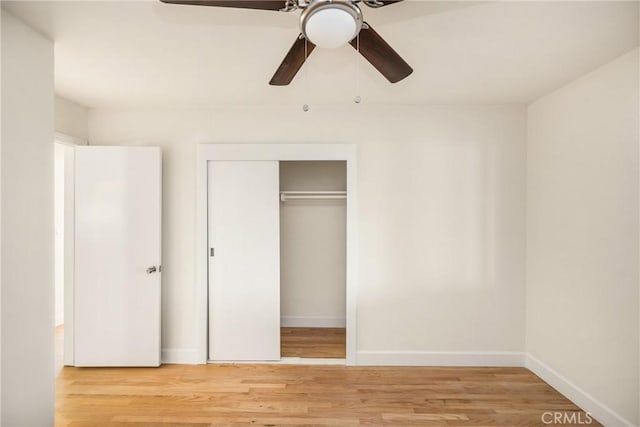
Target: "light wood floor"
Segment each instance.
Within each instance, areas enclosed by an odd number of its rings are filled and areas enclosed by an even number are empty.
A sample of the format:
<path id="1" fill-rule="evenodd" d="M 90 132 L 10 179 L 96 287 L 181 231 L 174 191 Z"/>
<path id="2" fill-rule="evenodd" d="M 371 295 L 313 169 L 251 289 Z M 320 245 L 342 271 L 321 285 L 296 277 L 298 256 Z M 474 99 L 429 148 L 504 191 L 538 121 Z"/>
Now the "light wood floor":
<path id="1" fill-rule="evenodd" d="M 346 330 L 343 328 L 283 328 L 281 330 L 281 357 L 318 358 L 346 358 Z"/>
<path id="2" fill-rule="evenodd" d="M 251 425 L 262 426 L 321 425 L 344 426 L 366 425 L 425 426 L 543 426 L 541 415 L 546 411 L 580 411 L 577 407 L 525 368 L 411 368 L 287 365 L 166 365 L 159 368 L 64 368 L 56 381 L 56 425 L 72 427 L 105 426 L 188 426 L 193 427 Z"/>

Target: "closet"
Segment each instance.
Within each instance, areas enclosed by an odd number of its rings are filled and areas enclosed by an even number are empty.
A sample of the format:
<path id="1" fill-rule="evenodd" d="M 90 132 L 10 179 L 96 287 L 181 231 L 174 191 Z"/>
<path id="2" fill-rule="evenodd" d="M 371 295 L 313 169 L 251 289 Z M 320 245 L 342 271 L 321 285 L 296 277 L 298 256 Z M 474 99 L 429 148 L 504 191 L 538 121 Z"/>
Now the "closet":
<path id="1" fill-rule="evenodd" d="M 346 264 L 346 161 L 285 161 L 280 163 L 280 253 L 281 339 L 281 357 L 326 358 L 345 358 Z"/>
<path id="2" fill-rule="evenodd" d="M 282 357 L 345 359 L 346 265 L 346 161 L 213 160 L 207 162 L 208 262 L 208 358 L 213 361 L 278 360 Z"/>

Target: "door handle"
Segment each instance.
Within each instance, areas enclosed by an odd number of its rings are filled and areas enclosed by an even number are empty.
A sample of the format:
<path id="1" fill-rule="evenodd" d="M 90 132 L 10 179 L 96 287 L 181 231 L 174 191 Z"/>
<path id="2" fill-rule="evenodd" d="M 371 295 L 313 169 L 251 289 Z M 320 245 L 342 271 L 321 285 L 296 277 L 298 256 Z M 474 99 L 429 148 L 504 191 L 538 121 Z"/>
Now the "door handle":
<path id="1" fill-rule="evenodd" d="M 154 272 L 158 271 L 158 270 L 156 266 L 151 266 L 146 269 L 146 273 L 149 274 L 156 273 Z"/>

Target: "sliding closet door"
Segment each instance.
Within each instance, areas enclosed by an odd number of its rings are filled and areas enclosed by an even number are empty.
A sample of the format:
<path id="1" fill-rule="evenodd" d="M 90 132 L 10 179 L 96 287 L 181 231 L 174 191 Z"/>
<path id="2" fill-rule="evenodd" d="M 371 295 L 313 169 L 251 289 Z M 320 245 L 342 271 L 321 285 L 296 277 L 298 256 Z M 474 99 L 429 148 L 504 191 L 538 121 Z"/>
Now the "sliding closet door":
<path id="1" fill-rule="evenodd" d="M 210 161 L 208 171 L 209 207 L 209 359 L 214 360 L 278 360 L 280 356 L 280 276 L 279 253 L 279 174 L 277 161 Z"/>

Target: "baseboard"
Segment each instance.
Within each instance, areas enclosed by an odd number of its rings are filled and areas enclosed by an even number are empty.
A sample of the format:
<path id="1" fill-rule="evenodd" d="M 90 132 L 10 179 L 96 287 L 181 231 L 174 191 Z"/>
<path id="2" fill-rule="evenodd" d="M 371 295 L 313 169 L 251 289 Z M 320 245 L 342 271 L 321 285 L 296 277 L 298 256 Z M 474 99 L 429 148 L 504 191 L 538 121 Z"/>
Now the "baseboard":
<path id="1" fill-rule="evenodd" d="M 526 367 L 548 384 L 589 414 L 603 425 L 608 426 L 627 426 L 631 427 L 635 425 L 612 410 L 563 376 L 548 365 L 531 355 L 527 353 L 526 362 Z"/>
<path id="2" fill-rule="evenodd" d="M 479 367 L 524 367 L 525 357 L 524 352 L 459 352 L 409 351 L 358 351 L 356 365 L 363 366 L 456 366 Z"/>
<path id="3" fill-rule="evenodd" d="M 164 364 L 201 364 L 197 356 L 197 349 L 162 349 L 161 354 L 161 362 Z"/>
<path id="4" fill-rule="evenodd" d="M 331 365 L 346 366 L 346 359 L 330 358 L 311 358 L 289 357 L 283 357 L 279 360 L 265 361 L 208 361 L 208 364 L 223 364 L 221 365 L 232 364 L 245 365 L 250 364 L 283 365 L 318 365 L 322 366 Z"/>
<path id="5" fill-rule="evenodd" d="M 346 327 L 346 321 L 345 317 L 312 316 L 281 316 L 281 327 L 307 327 L 330 328 L 342 328 Z"/>

